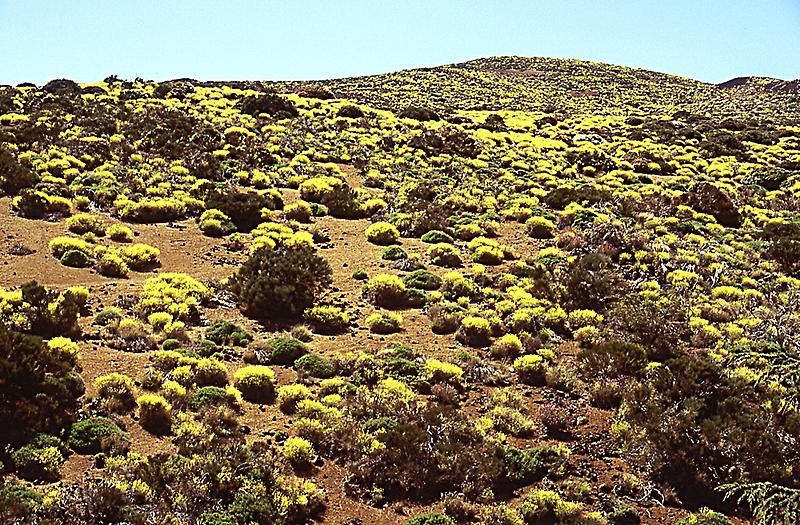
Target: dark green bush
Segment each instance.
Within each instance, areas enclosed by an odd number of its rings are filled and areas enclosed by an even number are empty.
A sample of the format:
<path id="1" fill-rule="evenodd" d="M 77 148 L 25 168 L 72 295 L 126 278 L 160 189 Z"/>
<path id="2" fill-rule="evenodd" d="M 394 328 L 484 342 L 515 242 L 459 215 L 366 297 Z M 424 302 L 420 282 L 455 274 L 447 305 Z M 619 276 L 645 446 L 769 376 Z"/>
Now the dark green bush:
<path id="1" fill-rule="evenodd" d="M 453 237 L 446 233 L 440 230 L 431 230 L 424 234 L 421 238 L 423 242 L 435 244 L 438 243 L 448 243 L 452 244 L 454 241 Z"/>
<path id="2" fill-rule="evenodd" d="M 326 260 L 315 253 L 314 248 L 299 244 L 289 245 L 282 244 L 270 249 L 261 249 L 251 256 L 240 268 L 232 283 L 232 288 L 238 295 L 248 315 L 259 318 L 274 317 L 282 318 L 299 316 L 306 308 L 312 305 L 317 294 L 331 283 L 332 272 Z"/>
<path id="3" fill-rule="evenodd" d="M 90 262 L 90 259 L 88 255 L 82 251 L 78 250 L 69 250 L 63 254 L 60 260 L 60 263 L 65 266 L 77 268 L 83 268 L 89 266 Z"/>
<path id="4" fill-rule="evenodd" d="M 42 503 L 43 499 L 39 493 L 32 489 L 21 485 L 11 484 L 0 487 L 0 522 L 18 524 L 35 523 L 34 519 L 38 510 Z"/>
<path id="5" fill-rule="evenodd" d="M 194 410 L 198 410 L 209 407 L 227 405 L 229 401 L 228 395 L 225 389 L 217 386 L 207 386 L 196 389 L 192 394 L 189 401 L 189 406 Z"/>
<path id="6" fill-rule="evenodd" d="M 227 346 L 247 346 L 252 340 L 252 335 L 244 328 L 234 323 L 224 320 L 219 320 L 206 329 L 205 335 L 206 339 L 212 341 L 218 345 Z"/>
<path id="7" fill-rule="evenodd" d="M 238 230 L 242 232 L 249 232 L 262 222 L 261 212 L 263 208 L 275 209 L 279 205 L 266 197 L 255 192 L 226 189 L 212 191 L 207 198 L 205 204 L 206 209 L 215 209 L 219 210 L 229 217 Z"/>
<path id="8" fill-rule="evenodd" d="M 73 364 L 50 351 L 40 338 L 17 333 L 0 326 L 0 411 L 0 445 L 19 442 L 28 436 L 43 431 L 58 431 L 69 424 L 78 405 L 78 399 L 84 392 L 84 384 Z"/>
<path id="9" fill-rule="evenodd" d="M 294 366 L 297 371 L 309 376 L 317 378 L 329 378 L 335 375 L 335 368 L 331 360 L 321 355 L 308 353 L 299 358 L 294 362 Z"/>
<path id="10" fill-rule="evenodd" d="M 442 284 L 442 279 L 435 274 L 427 270 L 420 269 L 412 272 L 403 277 L 403 282 L 407 287 L 425 290 L 436 290 L 440 288 Z"/>
<path id="11" fill-rule="evenodd" d="M 101 452 L 124 452 L 128 447 L 129 438 L 125 432 L 111 420 L 103 417 L 92 417 L 73 424 L 69 434 L 68 441 L 73 450 L 82 454 L 95 454 Z"/>
<path id="12" fill-rule="evenodd" d="M 269 340 L 264 343 L 263 349 L 257 349 L 255 362 L 263 364 L 291 365 L 300 357 L 308 353 L 308 346 L 299 340 L 292 338 L 277 337 Z"/>
<path id="13" fill-rule="evenodd" d="M 540 480 L 547 476 L 557 477 L 563 475 L 567 457 L 563 451 L 553 447 L 545 445 L 524 450 L 516 447 L 507 447 L 503 453 L 504 478 L 514 486 L 520 486 L 527 485 Z"/>
<path id="14" fill-rule="evenodd" d="M 408 256 L 405 250 L 401 246 L 397 245 L 393 245 L 385 247 L 382 253 L 382 259 L 387 260 L 393 260 L 391 261 L 407 258 Z"/>

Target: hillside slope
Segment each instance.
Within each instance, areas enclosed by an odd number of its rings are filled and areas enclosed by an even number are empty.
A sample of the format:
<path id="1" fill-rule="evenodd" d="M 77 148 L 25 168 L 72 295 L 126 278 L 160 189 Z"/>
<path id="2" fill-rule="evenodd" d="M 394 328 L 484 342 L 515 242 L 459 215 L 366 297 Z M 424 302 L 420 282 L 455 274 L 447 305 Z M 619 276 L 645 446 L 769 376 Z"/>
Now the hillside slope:
<path id="1" fill-rule="evenodd" d="M 377 75 L 318 81 L 337 96 L 388 109 L 414 104 L 438 109 L 554 111 L 573 113 L 609 113 L 614 114 L 669 113 L 680 110 L 709 114 L 719 117 L 730 116 L 767 117 L 782 120 L 797 120 L 800 115 L 800 96 L 795 82 L 753 80 L 731 89 L 725 84 L 715 85 L 676 76 L 646 70 L 587 61 L 533 57 L 492 57 L 436 67 L 407 70 Z M 279 89 L 292 89 L 301 83 L 266 83 Z"/>
<path id="2" fill-rule="evenodd" d="M 188 524 L 193 525 L 541 525 L 741 525 L 755 514 L 754 525 L 796 521 L 800 495 L 800 222 L 800 127 L 779 104 L 780 96 L 793 97 L 792 84 L 746 77 L 719 87 L 624 67 L 539 59 L 486 59 L 455 66 L 315 84 L 119 80 L 80 84 L 65 79 L 0 91 L 0 525 Z M 701 115 L 702 108 L 757 104 L 762 118 Z M 514 104 L 550 109 L 554 112 L 514 111 Z M 409 101 L 436 109 L 406 111 Z M 725 499 L 726 485 L 744 500 Z"/>

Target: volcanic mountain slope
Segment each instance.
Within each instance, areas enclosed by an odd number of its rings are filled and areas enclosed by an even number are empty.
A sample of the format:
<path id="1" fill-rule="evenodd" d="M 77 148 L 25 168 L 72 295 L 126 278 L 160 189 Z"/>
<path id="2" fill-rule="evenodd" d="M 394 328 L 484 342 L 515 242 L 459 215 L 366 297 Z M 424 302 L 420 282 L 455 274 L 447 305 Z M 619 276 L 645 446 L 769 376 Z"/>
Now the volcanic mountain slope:
<path id="1" fill-rule="evenodd" d="M 463 109 L 546 111 L 551 112 L 633 114 L 660 112 L 688 111 L 721 117 L 728 116 L 767 117 L 781 120 L 796 119 L 800 116 L 800 98 L 796 82 L 754 78 L 732 89 L 726 84 L 715 85 L 676 76 L 646 70 L 587 61 L 533 57 L 493 57 L 437 67 L 414 69 L 378 75 L 320 81 L 337 96 L 384 108 L 413 104 L 440 109 Z M 296 82 L 276 84 L 281 89 L 296 86 Z"/>
<path id="2" fill-rule="evenodd" d="M 64 79 L 0 90 L 0 525 L 186 524 L 191 525 L 456 525 L 720 525 L 797 523 L 800 493 L 800 123 L 787 111 L 794 84 L 743 78 L 719 87 L 638 70 L 570 61 L 506 58 L 373 77 L 304 84 L 119 80 L 80 84 Z"/>

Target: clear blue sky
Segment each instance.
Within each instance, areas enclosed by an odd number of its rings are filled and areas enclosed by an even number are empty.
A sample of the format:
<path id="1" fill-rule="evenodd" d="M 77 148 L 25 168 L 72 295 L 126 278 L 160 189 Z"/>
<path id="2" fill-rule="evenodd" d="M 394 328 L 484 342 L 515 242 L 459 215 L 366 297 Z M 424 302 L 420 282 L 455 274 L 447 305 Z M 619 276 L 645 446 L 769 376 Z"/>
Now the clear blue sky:
<path id="1" fill-rule="evenodd" d="M 100 80 L 110 74 L 159 80 L 182 77 L 219 80 L 250 79 L 312 79 L 369 74 L 414 67 L 439 65 L 492 55 L 520 55 L 586 59 L 652 69 L 716 83 L 742 75 L 760 75 L 791 79 L 800 77 L 800 0 L 562 0 L 402 1 L 374 0 L 370 1 L 104 0 L 0 0 L 0 83 L 37 82 L 64 77 L 84 82 Z"/>

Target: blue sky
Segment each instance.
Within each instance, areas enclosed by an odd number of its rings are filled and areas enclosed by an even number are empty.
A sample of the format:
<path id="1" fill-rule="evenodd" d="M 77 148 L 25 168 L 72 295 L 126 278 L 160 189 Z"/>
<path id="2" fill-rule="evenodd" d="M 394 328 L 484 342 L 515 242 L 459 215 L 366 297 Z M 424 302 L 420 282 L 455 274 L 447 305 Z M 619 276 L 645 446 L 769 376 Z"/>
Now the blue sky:
<path id="1" fill-rule="evenodd" d="M 561 0 L 403 1 L 365 1 L 105 0 L 0 0 L 0 83 L 40 82 L 63 77 L 85 82 L 100 80 L 109 74 L 158 80 L 182 77 L 219 80 L 250 79 L 316 79 L 377 73 L 406 68 L 437 65 L 494 55 L 519 55 L 585 59 L 646 68 L 713 82 L 751 74 L 791 79 L 800 77 L 800 0 Z"/>

